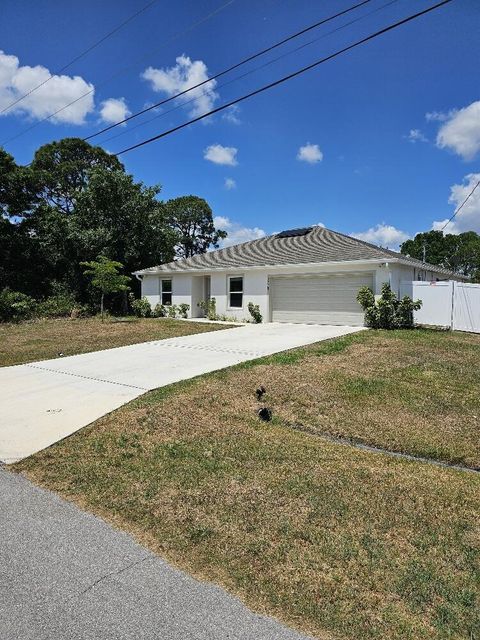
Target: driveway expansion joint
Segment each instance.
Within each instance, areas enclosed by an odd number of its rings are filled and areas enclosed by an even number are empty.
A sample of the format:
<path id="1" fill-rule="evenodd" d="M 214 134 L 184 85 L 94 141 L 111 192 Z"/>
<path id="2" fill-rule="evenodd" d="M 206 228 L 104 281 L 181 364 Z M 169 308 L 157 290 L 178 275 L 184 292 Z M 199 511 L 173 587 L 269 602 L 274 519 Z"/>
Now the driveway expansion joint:
<path id="1" fill-rule="evenodd" d="M 31 364 L 23 365 L 30 368 L 36 369 L 47 372 L 69 376 L 77 378 L 110 384 L 125 387 L 139 390 L 145 392 L 150 390 L 147 388 L 125 383 L 109 380 L 93 377 L 95 376 L 88 376 L 81 374 L 59 370 L 37 365 Z"/>

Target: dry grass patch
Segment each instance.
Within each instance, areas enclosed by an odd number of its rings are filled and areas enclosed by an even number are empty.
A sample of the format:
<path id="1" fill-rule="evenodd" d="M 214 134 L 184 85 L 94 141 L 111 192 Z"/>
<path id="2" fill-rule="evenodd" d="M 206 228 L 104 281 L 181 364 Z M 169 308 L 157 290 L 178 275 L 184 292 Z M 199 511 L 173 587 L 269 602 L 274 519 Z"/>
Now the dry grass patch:
<path id="1" fill-rule="evenodd" d="M 351 432 L 366 438 L 375 407 L 369 398 L 373 388 L 382 402 L 376 419 L 390 443 L 404 423 L 394 414 L 408 410 L 409 419 L 424 420 L 426 436 L 412 442 L 419 447 L 433 437 L 433 450 L 449 438 L 438 438 L 425 410 L 416 409 L 418 380 L 409 380 L 417 369 L 437 392 L 446 377 L 444 366 L 450 371 L 449 387 L 441 393 L 441 405 L 451 417 L 437 425 L 450 424 L 457 435 L 455 449 L 475 460 L 468 429 L 462 432 L 461 421 L 474 408 L 472 390 L 459 374 L 467 366 L 479 344 L 475 337 L 428 333 L 386 334 L 372 332 L 269 358 L 261 364 L 248 364 L 148 394 L 51 448 L 14 466 L 37 482 L 52 489 L 127 530 L 152 549 L 194 574 L 220 583 L 241 596 L 249 605 L 323 638 L 386 639 L 478 638 L 480 633 L 480 475 L 400 460 L 335 445 L 287 428 L 288 421 L 315 420 L 321 428 L 339 429 L 346 419 Z M 254 389 L 262 382 L 267 388 L 277 419 L 268 425 L 257 421 Z M 447 395 L 453 391 L 455 377 L 464 395 L 449 408 Z M 404 429 L 403 446 L 411 442 L 413 431 Z M 398 384 L 405 385 L 410 394 L 399 393 Z M 393 418 L 391 429 L 383 424 Z"/>
<path id="2" fill-rule="evenodd" d="M 348 348 L 333 357 L 322 357 L 324 346 L 314 346 L 304 351 L 301 358 L 283 368 L 257 370 L 270 390 L 268 401 L 273 406 L 275 415 L 285 424 L 300 424 L 326 434 L 343 437 L 392 450 L 480 468 L 480 366 L 480 335 L 429 331 L 398 332 L 373 332 L 349 339 L 343 339 Z"/>
<path id="3" fill-rule="evenodd" d="M 227 328 L 225 325 L 187 322 L 167 318 L 155 319 L 107 319 L 103 324 L 99 318 L 84 318 L 80 319 L 47 319 L 16 324 L 6 323 L 0 325 L 0 366 L 13 365 L 58 357 L 60 352 L 67 356 L 155 340 Z"/>

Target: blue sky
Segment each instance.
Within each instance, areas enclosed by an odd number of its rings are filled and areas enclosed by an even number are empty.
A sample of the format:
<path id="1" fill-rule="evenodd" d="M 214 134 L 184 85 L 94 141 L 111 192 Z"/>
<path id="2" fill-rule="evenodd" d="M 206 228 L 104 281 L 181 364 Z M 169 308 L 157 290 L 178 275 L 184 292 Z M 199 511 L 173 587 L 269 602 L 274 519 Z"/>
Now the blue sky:
<path id="1" fill-rule="evenodd" d="M 163 199 L 191 193 L 207 198 L 219 222 L 229 230 L 232 242 L 287 228 L 318 223 L 394 248 L 402 239 L 448 218 L 480 175 L 480 90 L 478 79 L 480 4 L 477 0 L 455 0 L 451 4 L 379 38 L 292 81 L 241 104 L 238 110 L 218 115 L 121 157 L 128 171 L 147 184 L 161 183 Z M 85 92 L 93 93 L 48 121 L 39 124 L 4 146 L 21 163 L 28 163 L 39 145 L 66 136 L 86 137 L 126 113 L 162 99 L 196 79 L 206 78 L 252 53 L 316 21 L 353 4 L 353 0 L 314 2 L 307 0 L 236 0 L 196 27 L 191 26 L 224 4 L 227 0 L 159 0 L 112 37 L 0 117 L 0 143 L 35 125 L 39 120 Z M 85 0 L 81 3 L 67 3 L 56 0 L 3 0 L 0 32 L 0 109 L 11 103 L 146 4 L 146 0 Z M 178 124 L 208 108 L 215 107 L 332 52 L 400 18 L 433 4 L 422 0 L 399 0 L 382 9 L 388 0 L 372 0 L 366 6 L 268 55 L 265 62 L 315 38 L 312 44 L 224 88 L 221 84 L 264 61 L 259 61 L 222 79 L 191 103 L 172 112 L 153 112 L 94 140 L 113 153 Z M 477 190 L 450 231 L 480 230 L 480 194 Z M 333 29 L 363 15 L 360 21 L 329 35 Z M 133 130 L 133 126 L 155 116 L 156 120 Z"/>

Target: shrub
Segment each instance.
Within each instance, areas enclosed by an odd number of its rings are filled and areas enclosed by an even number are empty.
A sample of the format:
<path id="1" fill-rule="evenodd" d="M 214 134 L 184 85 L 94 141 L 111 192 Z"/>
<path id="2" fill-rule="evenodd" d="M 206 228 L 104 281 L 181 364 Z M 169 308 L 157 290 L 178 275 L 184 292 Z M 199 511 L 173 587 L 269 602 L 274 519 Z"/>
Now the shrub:
<path id="1" fill-rule="evenodd" d="M 188 312 L 190 309 L 190 305 L 186 303 L 183 303 L 178 306 L 178 310 L 180 317 L 186 319 L 188 316 Z"/>
<path id="2" fill-rule="evenodd" d="M 36 313 L 40 317 L 67 317 L 71 316 L 74 309 L 78 307 L 76 304 L 74 297 L 71 293 L 61 288 L 54 288 L 54 294 L 43 300 L 38 303 Z"/>
<path id="3" fill-rule="evenodd" d="M 258 304 L 255 304 L 249 301 L 248 306 L 248 310 L 253 319 L 254 324 L 255 323 L 262 323 L 263 318 L 261 313 L 260 312 L 260 308 Z"/>
<path id="4" fill-rule="evenodd" d="M 167 315 L 167 311 L 166 306 L 160 303 L 157 303 L 153 310 L 153 317 L 166 317 Z"/>
<path id="5" fill-rule="evenodd" d="M 138 317 L 142 318 L 146 318 L 152 316 L 152 310 L 151 305 L 147 298 L 143 297 L 137 300 L 131 292 L 129 298 L 130 305 L 134 314 Z"/>
<path id="6" fill-rule="evenodd" d="M 173 305 L 169 305 L 165 308 L 167 308 L 168 317 L 171 318 L 175 318 L 177 314 L 178 308 L 177 306 L 172 304 Z"/>
<path id="7" fill-rule="evenodd" d="M 363 287 L 358 291 L 357 300 L 364 310 L 366 326 L 373 328 L 389 329 L 404 328 L 412 328 L 414 325 L 414 319 L 413 312 L 421 308 L 422 303 L 421 300 L 413 301 L 410 297 L 405 296 L 399 301 L 387 282 L 382 285 L 381 295 L 376 302 L 373 292 L 369 287 Z"/>
<path id="8" fill-rule="evenodd" d="M 32 318 L 36 310 L 36 301 L 29 296 L 20 292 L 10 290 L 9 288 L 5 288 L 0 293 L 0 321 L 7 322 L 7 321 L 16 322 Z"/>
<path id="9" fill-rule="evenodd" d="M 199 301 L 198 305 L 204 312 L 205 316 L 210 320 L 218 320 L 219 318 L 216 311 L 216 298 L 211 298 L 206 301 Z"/>

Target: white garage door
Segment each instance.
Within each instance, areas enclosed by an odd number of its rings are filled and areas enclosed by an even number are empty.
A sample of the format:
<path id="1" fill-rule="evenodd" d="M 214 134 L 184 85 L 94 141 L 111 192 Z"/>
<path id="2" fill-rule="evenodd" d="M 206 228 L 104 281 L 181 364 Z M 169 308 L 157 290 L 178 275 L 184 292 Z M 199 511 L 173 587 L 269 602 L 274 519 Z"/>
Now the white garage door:
<path id="1" fill-rule="evenodd" d="M 336 274 L 318 276 L 270 277 L 270 297 L 273 321 L 280 322 L 306 323 L 361 326 L 364 322 L 363 312 L 356 300 L 358 290 L 363 286 L 373 287 L 373 274 L 370 272 L 344 275 Z"/>

